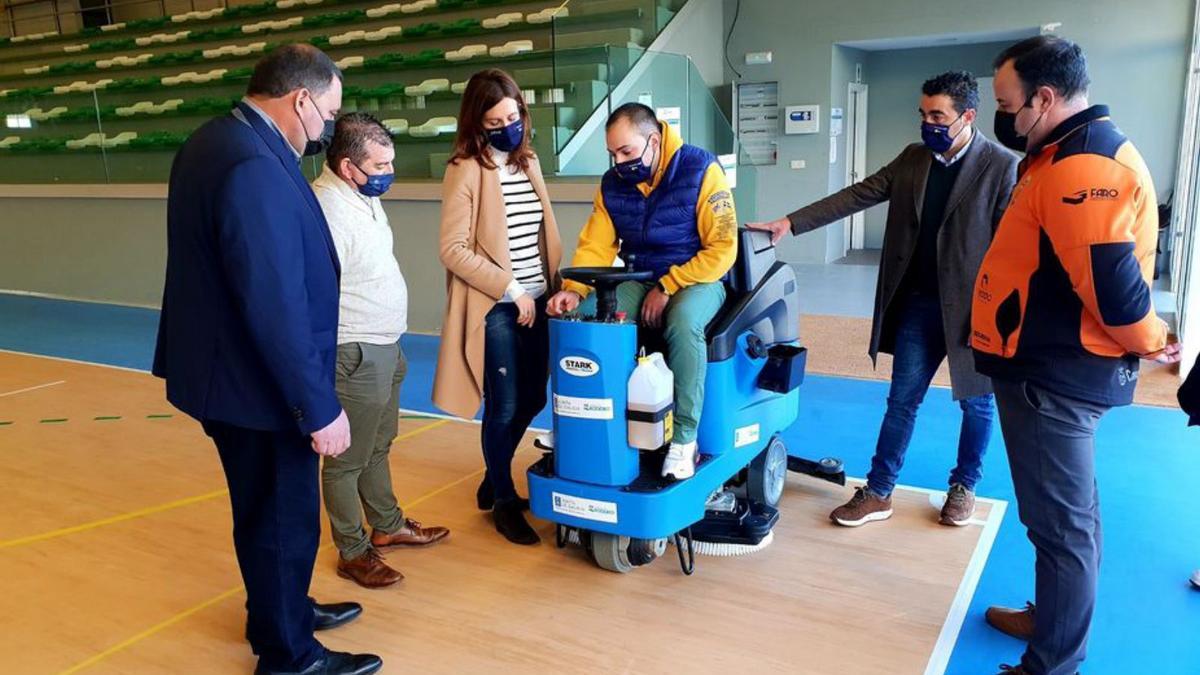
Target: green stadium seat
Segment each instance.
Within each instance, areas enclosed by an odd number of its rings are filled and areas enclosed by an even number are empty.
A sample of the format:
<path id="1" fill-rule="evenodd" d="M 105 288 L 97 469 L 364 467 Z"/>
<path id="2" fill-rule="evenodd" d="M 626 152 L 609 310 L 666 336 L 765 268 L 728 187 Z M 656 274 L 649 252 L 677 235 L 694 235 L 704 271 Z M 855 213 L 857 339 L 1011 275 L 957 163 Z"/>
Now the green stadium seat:
<path id="1" fill-rule="evenodd" d="M 21 142 L 21 138 L 18 136 L 8 136 L 1 140 L 0 141 L 0 148 L 7 149 Z"/>
<path id="2" fill-rule="evenodd" d="M 466 18 L 442 24 L 441 33 L 444 35 L 454 35 L 466 33 L 480 29 L 481 23 L 478 19 L 470 18 Z"/>

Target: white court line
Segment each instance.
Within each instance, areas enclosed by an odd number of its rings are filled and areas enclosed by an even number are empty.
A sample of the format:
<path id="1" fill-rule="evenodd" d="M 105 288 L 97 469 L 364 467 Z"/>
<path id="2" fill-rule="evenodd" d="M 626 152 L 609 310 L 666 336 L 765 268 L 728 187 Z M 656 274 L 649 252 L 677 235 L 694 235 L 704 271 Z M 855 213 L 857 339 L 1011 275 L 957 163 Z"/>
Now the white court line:
<path id="1" fill-rule="evenodd" d="M 971 558 L 966 569 L 932 652 L 925 671 L 925 675 L 942 675 L 948 666 L 953 651 L 980 578 L 988 560 L 1007 507 L 1007 502 L 1000 500 L 991 500 L 992 506 Z"/>
<path id="2" fill-rule="evenodd" d="M 144 374 L 148 374 L 151 372 L 146 370 L 115 365 L 67 358 L 0 348 L 0 353 L 39 358 L 62 362 L 106 368 Z"/>
<path id="3" fill-rule="evenodd" d="M 1007 501 L 977 496 L 977 502 L 990 504 L 991 508 L 973 553 L 942 627 L 926 668 L 925 675 L 940 675 L 945 672 L 979 580 L 985 567 L 1005 512 Z M 0 349 L 0 353 L 8 353 L 139 373 L 149 373 L 144 370 L 4 349 Z M 480 420 L 467 420 L 454 416 L 404 408 L 400 408 L 401 413 L 480 424 Z M 923 494 L 944 494 L 944 491 L 897 484 L 896 488 Z M 847 478 L 847 483 L 865 483 L 862 479 Z M 530 427 L 529 431 L 542 433 L 550 430 Z M 978 523 L 978 518 L 971 523 Z"/>
<path id="4" fill-rule="evenodd" d="M 0 393 L 0 397 L 6 397 L 29 392 L 35 391 L 66 383 L 65 379 L 60 381 L 52 382 L 26 388 L 18 390 Z"/>

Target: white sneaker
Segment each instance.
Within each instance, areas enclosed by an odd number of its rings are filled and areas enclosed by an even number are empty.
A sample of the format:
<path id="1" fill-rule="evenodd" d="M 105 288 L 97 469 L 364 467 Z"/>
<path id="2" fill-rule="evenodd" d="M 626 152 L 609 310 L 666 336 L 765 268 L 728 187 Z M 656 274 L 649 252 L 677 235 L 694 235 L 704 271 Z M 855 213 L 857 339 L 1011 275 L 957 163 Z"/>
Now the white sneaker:
<path id="1" fill-rule="evenodd" d="M 1200 590 L 1200 569 L 1197 569 L 1192 575 L 1190 580 L 1192 585 L 1197 589 Z"/>
<path id="2" fill-rule="evenodd" d="M 671 477 L 678 481 L 690 478 L 694 475 L 697 459 L 697 450 L 696 441 L 685 444 L 671 443 L 660 474 L 665 478 Z"/>
<path id="3" fill-rule="evenodd" d="M 534 441 L 535 447 L 545 450 L 553 450 L 555 447 L 555 439 L 553 431 L 544 433 L 537 436 Z"/>

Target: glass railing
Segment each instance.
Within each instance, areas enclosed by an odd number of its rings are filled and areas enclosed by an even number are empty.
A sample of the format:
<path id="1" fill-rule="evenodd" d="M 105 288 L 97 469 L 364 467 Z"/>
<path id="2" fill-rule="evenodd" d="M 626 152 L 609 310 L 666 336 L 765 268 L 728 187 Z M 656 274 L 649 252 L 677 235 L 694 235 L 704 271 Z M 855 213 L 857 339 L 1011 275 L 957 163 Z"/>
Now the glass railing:
<path id="1" fill-rule="evenodd" d="M 51 39 L 0 46 L 0 183 L 165 183 L 175 150 L 203 121 L 225 113 L 243 93 L 255 60 L 279 44 L 304 40 L 327 51 L 345 70 L 343 111 L 367 110 L 386 122 L 397 143 L 396 171 L 400 179 L 437 179 L 442 175 L 453 138 L 462 89 L 471 74 L 487 66 L 507 69 L 524 90 L 533 121 L 534 145 L 548 174 L 597 175 L 608 167 L 601 137 L 596 148 L 594 129 L 628 79 L 689 111 L 686 122 L 724 147 L 732 147 L 732 133 L 686 58 L 644 51 L 682 5 L 684 0 L 434 0 L 387 3 L 326 0 L 318 4 L 285 0 L 267 5 L 231 5 L 225 14 L 246 14 L 232 25 L 222 25 L 220 16 L 164 26 L 149 20 L 133 22 L 90 41 L 74 42 Z M 285 3 L 301 19 L 245 32 L 247 27 L 292 17 L 274 11 Z M 306 173 L 316 175 L 321 158 L 305 162 Z M 573 142 L 582 129 L 588 142 Z M 82 44 L 102 49 L 78 51 Z"/>
<path id="2" fill-rule="evenodd" d="M 641 102 L 653 108 L 661 119 L 674 126 L 686 143 L 706 149 L 718 156 L 734 184 L 734 191 L 741 221 L 755 220 L 758 215 L 753 212 L 757 173 L 738 143 L 734 129 L 693 62 L 683 55 L 624 47 L 605 47 L 604 65 L 608 72 L 621 75 L 605 80 L 606 92 L 601 105 L 576 127 L 577 131 L 565 145 L 559 147 L 557 176 L 600 176 L 611 164 L 606 145 L 604 124 L 609 114 L 619 106 L 631 102 Z"/>

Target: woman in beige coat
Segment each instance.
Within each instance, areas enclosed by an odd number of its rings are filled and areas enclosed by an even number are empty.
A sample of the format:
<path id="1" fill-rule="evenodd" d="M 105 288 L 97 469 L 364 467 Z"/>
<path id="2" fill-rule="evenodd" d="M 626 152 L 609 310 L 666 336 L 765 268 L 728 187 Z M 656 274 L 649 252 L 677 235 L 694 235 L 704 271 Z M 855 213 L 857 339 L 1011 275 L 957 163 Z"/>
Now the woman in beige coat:
<path id="1" fill-rule="evenodd" d="M 561 253 L 559 236 L 536 156 L 529 147 L 530 116 L 518 86 L 507 73 L 491 68 L 473 75 L 464 92 L 455 147 L 444 178 L 440 257 L 447 270 L 447 302 L 433 393 L 434 404 L 455 415 L 471 419 L 483 401 L 482 448 L 487 471 L 476 495 L 479 508 L 492 510 L 497 530 L 515 544 L 536 544 L 540 540 L 522 513 L 529 503 L 516 494 L 510 465 L 517 446 L 535 415 L 545 407 L 549 349 L 545 301 L 548 289 L 558 287 L 557 271 Z"/>

